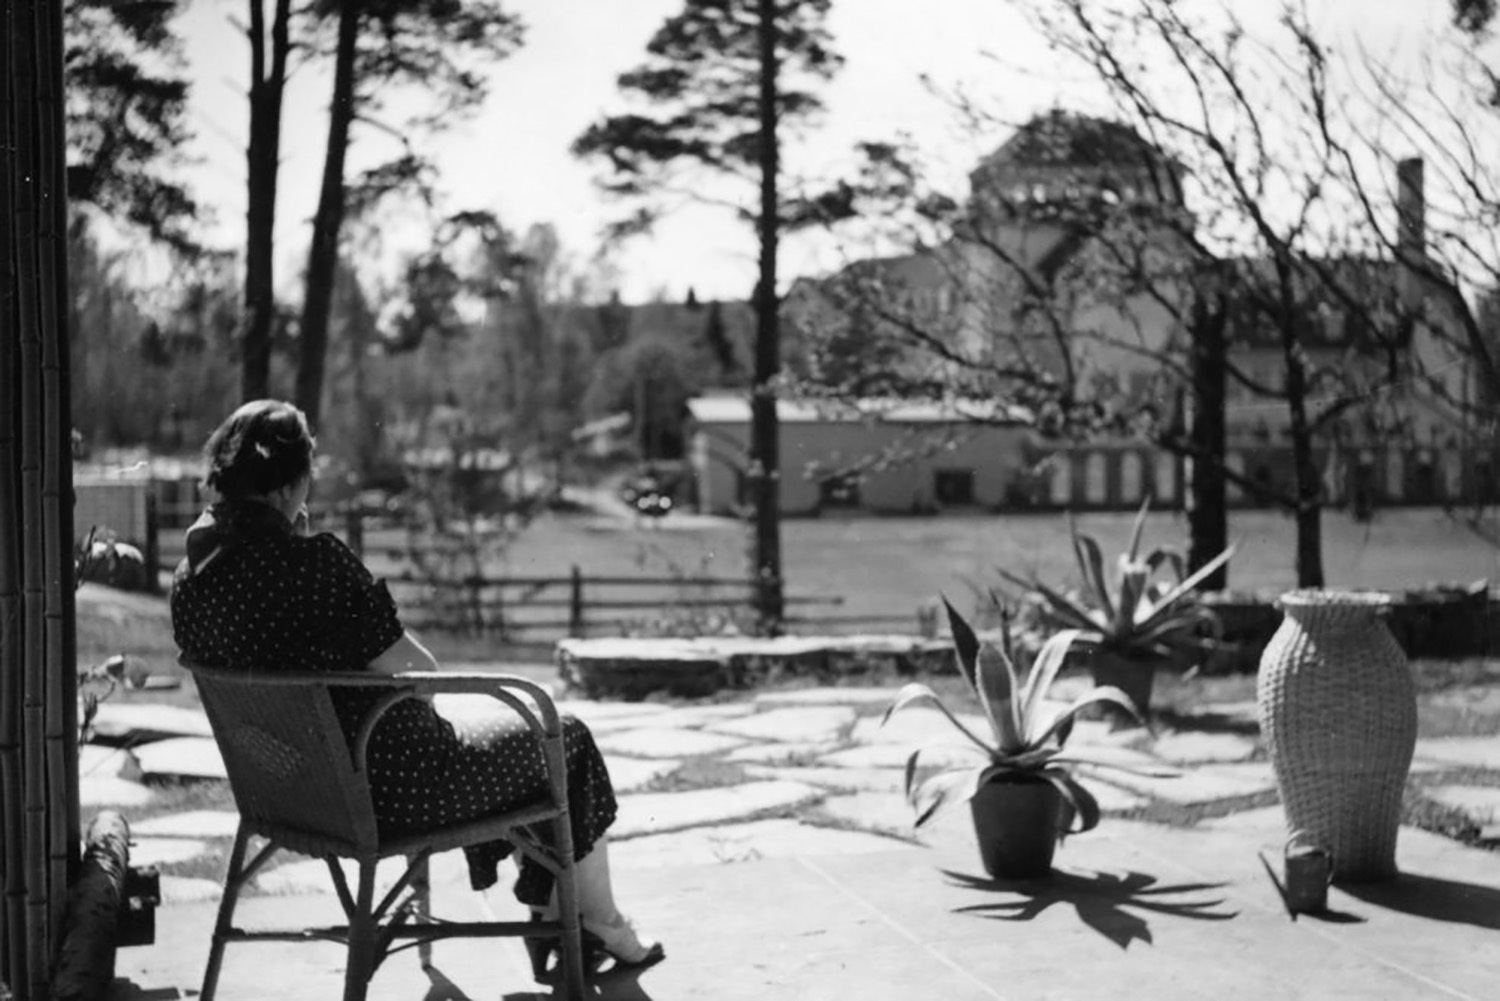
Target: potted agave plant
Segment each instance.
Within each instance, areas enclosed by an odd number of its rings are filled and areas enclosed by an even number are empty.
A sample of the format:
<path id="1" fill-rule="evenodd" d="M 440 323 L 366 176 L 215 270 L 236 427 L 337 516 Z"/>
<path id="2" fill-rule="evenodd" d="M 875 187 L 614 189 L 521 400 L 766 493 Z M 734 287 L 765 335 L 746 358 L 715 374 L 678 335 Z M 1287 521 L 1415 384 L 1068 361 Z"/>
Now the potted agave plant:
<path id="1" fill-rule="evenodd" d="M 1044 621 L 1052 628 L 1076 630 L 1075 643 L 1087 652 L 1094 684 L 1121 689 L 1142 714 L 1148 712 L 1156 671 L 1164 665 L 1187 665 L 1215 647 L 1220 632 L 1217 616 L 1201 599 L 1195 588 L 1234 555 L 1232 545 L 1188 576 L 1183 554 L 1168 547 L 1158 547 L 1143 557 L 1140 553 L 1142 534 L 1150 500 L 1143 504 L 1134 522 L 1128 547 L 1117 559 L 1117 582 L 1113 588 L 1107 576 L 1101 548 L 1095 539 L 1079 532 L 1070 512 L 1067 520 L 1083 584 L 1082 594 L 1078 597 L 1033 579 L 1026 579 L 1000 567 L 1002 577 L 1040 596 Z M 1171 567 L 1176 577 L 1173 583 L 1152 580 L 1163 566 Z"/>
<path id="2" fill-rule="evenodd" d="M 948 764 L 919 779 L 920 756 L 932 747 L 919 747 L 907 758 L 904 789 L 919 828 L 959 803 L 969 802 L 981 858 L 987 872 L 996 879 L 1045 876 L 1051 869 L 1055 846 L 1065 834 L 1086 832 L 1098 825 L 1100 813 L 1096 798 L 1073 777 L 1073 766 L 1083 764 L 1117 768 L 1138 774 L 1171 776 L 1171 770 L 1126 767 L 1113 760 L 1064 750 L 1079 712 L 1094 704 L 1111 703 L 1134 715 L 1136 710 L 1124 693 L 1112 687 L 1096 687 L 1060 711 L 1045 699 L 1076 636 L 1066 631 L 1049 638 L 1023 678 L 1018 674 L 1008 628 L 1002 632 L 1002 646 L 980 641 L 970 625 L 945 601 L 959 669 L 981 703 L 989 731 L 988 739 L 964 724 L 927 684 L 905 684 L 887 710 L 881 724 L 912 706 L 932 705 L 944 714 L 976 753 L 974 763 Z"/>

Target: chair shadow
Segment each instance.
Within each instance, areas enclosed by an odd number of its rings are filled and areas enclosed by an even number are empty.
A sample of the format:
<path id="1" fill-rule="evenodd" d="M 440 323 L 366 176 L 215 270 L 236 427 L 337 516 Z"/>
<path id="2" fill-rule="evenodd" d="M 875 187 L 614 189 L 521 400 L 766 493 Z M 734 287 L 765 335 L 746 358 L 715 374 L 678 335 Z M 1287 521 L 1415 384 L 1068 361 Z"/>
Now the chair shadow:
<path id="1" fill-rule="evenodd" d="M 648 969 L 629 969 L 611 970 L 594 976 L 588 986 L 588 992 L 585 996 L 593 1001 L 652 1001 L 653 997 L 639 981 Z M 539 990 L 507 993 L 499 1001 L 547 1001 L 555 996 L 549 989 L 544 992 Z"/>
<path id="2" fill-rule="evenodd" d="M 110 1001 L 177 1001 L 198 996 L 198 991 L 175 987 L 144 989 L 127 978 L 115 977 L 107 989 L 105 996 Z"/>
<path id="3" fill-rule="evenodd" d="M 444 975 L 440 970 L 433 966 L 425 966 L 424 970 L 430 982 L 430 986 L 422 1001 L 473 1001 L 473 999 Z"/>
<path id="4" fill-rule="evenodd" d="M 1159 884 L 1155 876 L 1133 871 L 1123 874 L 1102 872 L 1080 873 L 1060 870 L 1040 879 L 998 880 L 943 869 L 952 882 L 979 891 L 1016 895 L 1012 898 L 958 907 L 955 911 L 978 914 L 993 920 L 1028 921 L 1055 905 L 1072 907 L 1081 921 L 1124 950 L 1134 941 L 1152 943 L 1151 929 L 1145 917 L 1132 911 L 1196 920 L 1223 921 L 1235 917 L 1238 913 L 1212 910 L 1225 902 L 1223 896 L 1205 899 L 1191 897 L 1224 887 L 1222 883 Z"/>
<path id="5" fill-rule="evenodd" d="M 1460 882 L 1421 874 L 1402 872 L 1392 879 L 1378 882 L 1338 884 L 1340 890 L 1366 903 L 1418 917 L 1460 924 L 1468 924 L 1491 930 L 1500 930 L 1500 889 L 1490 886 Z"/>

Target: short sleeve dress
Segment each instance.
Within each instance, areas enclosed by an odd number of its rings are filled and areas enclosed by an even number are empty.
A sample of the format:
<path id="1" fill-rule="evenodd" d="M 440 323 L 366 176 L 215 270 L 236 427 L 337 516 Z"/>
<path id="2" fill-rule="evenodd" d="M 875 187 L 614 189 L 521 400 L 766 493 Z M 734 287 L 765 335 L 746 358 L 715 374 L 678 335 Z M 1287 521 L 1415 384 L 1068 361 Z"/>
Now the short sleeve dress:
<path id="1" fill-rule="evenodd" d="M 175 639 L 185 658 L 203 664 L 258 671 L 293 670 L 360 671 L 404 635 L 397 609 L 386 588 L 337 537 L 327 534 L 299 537 L 279 511 L 258 502 L 222 502 L 211 507 L 188 532 L 188 554 L 175 574 L 170 601 Z M 394 707 L 375 729 L 369 748 L 372 797 L 383 833 L 410 833 L 471 819 L 534 801 L 546 794 L 546 775 L 539 744 L 517 716 L 502 709 L 450 722 L 424 701 L 406 700 Z M 618 810 L 606 766 L 585 724 L 564 716 L 564 740 L 575 853 L 581 858 L 612 823 Z M 472 886 L 482 890 L 497 882 L 496 865 L 512 851 L 509 842 L 497 842 L 466 850 Z M 334 692 L 336 710 L 348 740 L 377 694 L 361 688 Z M 541 906 L 551 894 L 551 874 L 523 858 L 515 895 L 525 903 Z"/>

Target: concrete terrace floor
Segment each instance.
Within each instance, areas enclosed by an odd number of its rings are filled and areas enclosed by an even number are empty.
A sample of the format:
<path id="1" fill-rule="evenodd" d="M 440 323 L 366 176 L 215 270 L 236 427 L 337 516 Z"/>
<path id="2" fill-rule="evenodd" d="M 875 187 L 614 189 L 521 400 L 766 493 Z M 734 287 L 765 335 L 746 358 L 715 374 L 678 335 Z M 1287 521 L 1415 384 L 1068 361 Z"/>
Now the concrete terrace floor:
<path id="1" fill-rule="evenodd" d="M 595 996 L 608 999 L 1017 999 L 1492 999 L 1500 997 L 1500 856 L 1412 828 L 1401 830 L 1395 881 L 1333 889 L 1327 915 L 1289 919 L 1258 855 L 1278 857 L 1285 835 L 1269 766 L 1245 732 L 1112 735 L 1097 725 L 1082 725 L 1073 740 L 1116 746 L 1119 754 L 1178 763 L 1182 779 L 1086 779 L 1112 817 L 1060 846 L 1052 879 L 997 883 L 983 876 L 966 812 L 958 810 L 914 839 L 900 785 L 905 754 L 915 742 L 943 732 L 935 714 L 915 713 L 882 730 L 872 713 L 893 695 L 890 689 L 828 688 L 768 692 L 714 704 L 564 703 L 593 726 L 622 794 L 611 854 L 619 899 L 643 930 L 664 940 L 669 958 L 646 971 L 600 979 Z M 216 907 L 216 883 L 166 876 L 155 945 L 119 951 L 113 1001 L 196 997 Z M 518 940 L 437 943 L 433 970 L 422 970 L 413 951 L 394 956 L 371 982 L 372 999 L 525 999 L 551 996 L 532 981 Z M 103 732 L 152 734 L 134 753 L 96 751 L 84 788 L 93 805 L 129 797 L 138 777 L 184 770 L 211 776 L 217 757 L 192 711 L 173 710 L 148 723 L 139 707 L 104 705 L 99 723 Z M 219 998 L 327 999 L 341 996 L 343 951 L 332 944 L 248 943 L 229 947 Z M 1492 825 L 1500 790 L 1500 737 L 1422 741 L 1413 773 L 1425 775 L 1424 792 Z M 267 872 L 240 909 L 246 923 L 336 921 L 338 909 L 320 862 L 297 861 Z M 135 824 L 134 864 L 180 860 L 222 851 L 234 814 L 192 810 Z M 523 915 L 506 890 L 472 894 L 457 854 L 434 861 L 436 912 L 449 918 Z M 1212 804 L 1215 818 L 1182 828 L 1135 819 L 1160 802 Z M 715 767 L 734 777 L 723 786 L 670 778 Z M 1218 718 L 1253 718 L 1252 706 L 1204 707 Z"/>

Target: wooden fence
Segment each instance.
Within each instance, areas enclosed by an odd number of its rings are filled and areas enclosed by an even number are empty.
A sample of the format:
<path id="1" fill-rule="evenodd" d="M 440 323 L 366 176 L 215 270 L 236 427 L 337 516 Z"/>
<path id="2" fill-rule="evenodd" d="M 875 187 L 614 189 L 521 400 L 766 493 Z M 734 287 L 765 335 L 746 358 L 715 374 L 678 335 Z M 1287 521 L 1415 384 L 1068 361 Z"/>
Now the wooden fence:
<path id="1" fill-rule="evenodd" d="M 382 567 L 378 558 L 371 567 L 384 579 L 402 611 L 403 621 L 414 628 L 484 634 L 503 641 L 544 644 L 566 637 L 717 632 L 732 625 L 744 630 L 753 622 L 753 586 L 749 578 L 698 576 L 594 575 L 575 565 L 565 576 L 487 575 L 445 579 L 404 566 Z M 786 597 L 785 627 L 791 632 L 914 631 L 918 624 L 912 611 L 895 614 L 852 614 L 843 612 L 843 595 L 792 595 Z M 154 545 L 162 573 L 170 573 L 182 556 L 182 529 L 193 509 L 158 502 Z M 338 525 L 339 533 L 355 552 L 364 555 L 366 536 L 381 533 L 378 523 L 352 510 L 323 513 L 319 525 Z"/>

